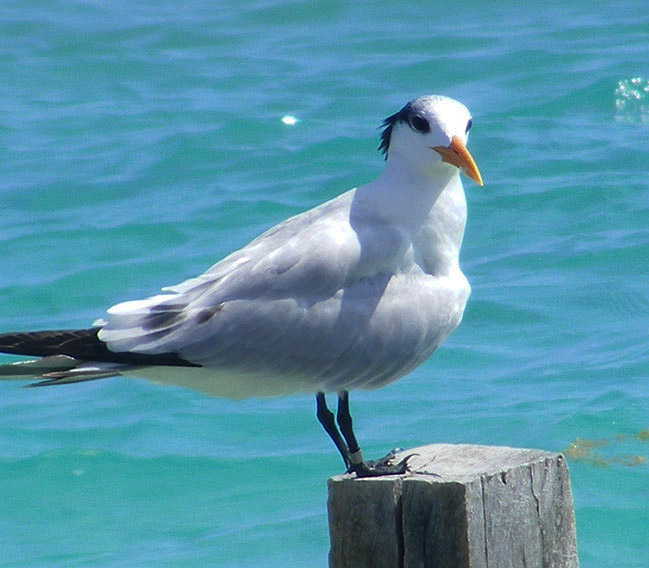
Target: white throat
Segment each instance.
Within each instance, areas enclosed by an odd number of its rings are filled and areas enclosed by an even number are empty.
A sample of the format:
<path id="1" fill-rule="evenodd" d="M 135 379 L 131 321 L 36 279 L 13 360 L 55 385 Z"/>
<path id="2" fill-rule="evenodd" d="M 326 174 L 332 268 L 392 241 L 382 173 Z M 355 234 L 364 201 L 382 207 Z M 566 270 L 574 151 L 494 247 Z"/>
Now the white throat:
<path id="1" fill-rule="evenodd" d="M 440 162 L 429 170 L 416 170 L 405 164 L 396 155 L 394 159 L 388 158 L 385 168 L 378 178 L 366 185 L 358 188 L 356 196 L 364 214 L 371 218 L 395 225 L 410 232 L 416 232 L 426 221 L 436 207 L 441 196 L 448 192 L 463 192 L 458 169 Z"/>

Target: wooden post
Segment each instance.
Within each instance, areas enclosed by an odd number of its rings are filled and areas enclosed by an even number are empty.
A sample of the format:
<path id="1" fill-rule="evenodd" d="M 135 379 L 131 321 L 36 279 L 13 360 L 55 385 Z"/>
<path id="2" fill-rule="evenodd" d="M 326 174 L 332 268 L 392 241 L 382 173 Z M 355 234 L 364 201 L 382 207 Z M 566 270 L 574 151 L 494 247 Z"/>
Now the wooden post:
<path id="1" fill-rule="evenodd" d="M 352 475 L 339 475 L 328 480 L 328 501 L 330 540 L 329 564 L 331 568 L 532 568 L 576 568 L 578 564 L 573 506 L 567 466 L 563 455 L 539 450 L 467 445 L 436 444 L 408 450 L 399 455 L 416 454 L 409 461 L 411 472 L 406 475 L 359 479 Z"/>

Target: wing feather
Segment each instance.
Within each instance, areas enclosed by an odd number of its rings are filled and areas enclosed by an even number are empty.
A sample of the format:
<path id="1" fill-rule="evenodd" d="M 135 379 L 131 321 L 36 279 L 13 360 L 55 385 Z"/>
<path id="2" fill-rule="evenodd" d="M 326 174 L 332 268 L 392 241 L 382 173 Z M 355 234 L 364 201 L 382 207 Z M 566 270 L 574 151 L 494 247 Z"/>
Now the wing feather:
<path id="1" fill-rule="evenodd" d="M 276 226 L 197 277 L 164 289 L 165 293 L 143 300 L 119 304 L 108 312 L 110 316 L 97 335 L 111 350 L 154 355 L 171 352 L 192 363 L 229 372 L 267 376 L 321 377 L 323 381 L 342 385 L 352 377 L 369 375 L 369 380 L 378 380 L 395 352 L 388 344 L 389 337 L 403 349 L 400 339 L 391 337 L 390 295 L 385 293 L 411 243 L 410 237 L 391 226 L 372 223 L 371 240 L 363 239 L 363 223 L 349 221 L 352 192 L 324 205 L 328 211 L 313 210 Z M 404 340 L 416 344 L 419 338 L 404 328 Z M 410 317 L 407 309 L 397 317 Z M 417 329 L 419 335 L 427 330 Z"/>

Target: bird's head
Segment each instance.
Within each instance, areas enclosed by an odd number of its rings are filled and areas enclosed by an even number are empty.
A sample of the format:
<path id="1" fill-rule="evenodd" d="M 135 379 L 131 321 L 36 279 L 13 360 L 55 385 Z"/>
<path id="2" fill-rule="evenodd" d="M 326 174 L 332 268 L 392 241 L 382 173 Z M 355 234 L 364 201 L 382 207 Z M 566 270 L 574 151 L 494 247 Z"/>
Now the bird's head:
<path id="1" fill-rule="evenodd" d="M 379 148 L 386 158 L 398 160 L 420 170 L 432 170 L 442 164 L 458 168 L 479 185 L 483 185 L 480 173 L 471 155 L 465 146 L 472 123 L 470 112 L 464 105 L 448 97 L 435 95 L 427 95 L 410 100 L 401 110 L 385 119 L 382 126 L 381 142 Z"/>

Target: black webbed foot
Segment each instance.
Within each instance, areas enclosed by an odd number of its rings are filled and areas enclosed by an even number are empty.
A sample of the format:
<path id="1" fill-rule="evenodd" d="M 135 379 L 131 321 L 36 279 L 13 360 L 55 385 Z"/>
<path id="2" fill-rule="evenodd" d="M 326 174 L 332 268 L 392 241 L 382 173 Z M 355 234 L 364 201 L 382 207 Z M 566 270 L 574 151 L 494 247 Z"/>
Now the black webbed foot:
<path id="1" fill-rule="evenodd" d="M 357 477 L 376 477 L 388 475 L 400 475 L 408 472 L 408 460 L 416 454 L 410 454 L 406 456 L 397 463 L 392 462 L 399 449 L 390 451 L 386 456 L 376 460 L 363 461 L 357 464 L 353 464 L 348 468 L 348 473 L 356 473 Z"/>
<path id="2" fill-rule="evenodd" d="M 338 449 L 345 464 L 348 473 L 355 473 L 359 477 L 376 477 L 388 475 L 399 475 L 408 472 L 408 461 L 414 454 L 408 455 L 396 463 L 392 462 L 401 450 L 397 448 L 378 460 L 365 461 L 353 431 L 352 420 L 349 407 L 348 391 L 340 391 L 338 398 L 338 410 L 337 417 L 328 409 L 324 392 L 316 392 L 316 415 L 319 421 Z M 336 421 L 341 429 L 340 432 L 336 426 Z"/>

